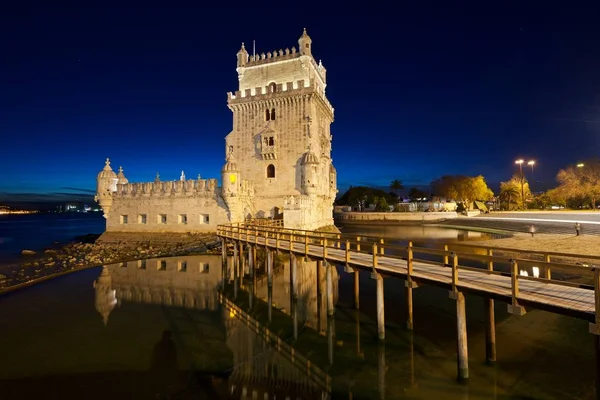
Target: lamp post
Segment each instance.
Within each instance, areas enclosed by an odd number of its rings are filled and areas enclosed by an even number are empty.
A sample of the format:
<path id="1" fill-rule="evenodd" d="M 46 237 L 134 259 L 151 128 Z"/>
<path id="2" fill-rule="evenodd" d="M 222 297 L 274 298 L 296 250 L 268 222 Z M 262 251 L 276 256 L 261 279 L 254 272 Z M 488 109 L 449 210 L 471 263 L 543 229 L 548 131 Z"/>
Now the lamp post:
<path id="1" fill-rule="evenodd" d="M 522 205 L 522 209 L 524 209 L 525 204 L 524 203 L 524 177 L 523 172 L 522 165 L 524 162 L 523 158 L 515 161 L 515 164 L 518 164 L 520 168 L 521 194 Z"/>
<path id="2" fill-rule="evenodd" d="M 527 164 L 531 166 L 532 174 L 532 182 L 534 179 L 534 169 L 535 161 L 533 160 L 529 160 Z M 531 188 L 531 182 L 530 184 L 530 190 Z"/>

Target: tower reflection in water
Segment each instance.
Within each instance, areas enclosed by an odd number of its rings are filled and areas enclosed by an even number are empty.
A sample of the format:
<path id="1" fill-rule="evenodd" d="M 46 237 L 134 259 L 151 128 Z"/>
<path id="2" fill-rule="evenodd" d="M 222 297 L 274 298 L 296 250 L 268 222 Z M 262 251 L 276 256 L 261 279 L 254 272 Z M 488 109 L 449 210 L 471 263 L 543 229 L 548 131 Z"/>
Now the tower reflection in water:
<path id="1" fill-rule="evenodd" d="M 266 399 L 291 397 L 307 399 L 328 398 L 330 388 L 328 375 L 298 352 L 287 341 L 282 339 L 221 293 L 220 289 L 236 280 L 236 291 L 252 287 L 251 293 L 257 301 L 271 297 L 272 306 L 294 316 L 294 326 L 312 327 L 327 332 L 327 311 L 325 287 L 325 275 L 317 272 L 315 262 L 298 262 L 297 290 L 293 290 L 290 285 L 290 263 L 278 264 L 273 279 L 274 290 L 267 285 L 266 274 L 253 273 L 254 280 L 242 279 L 245 274 L 248 279 L 248 267 L 229 258 L 224 269 L 219 256 L 187 256 L 181 257 L 137 261 L 108 265 L 103 267 L 100 275 L 94 283 L 96 309 L 101 315 L 105 325 L 110 324 L 111 313 L 118 313 L 120 305 L 127 302 L 166 306 L 166 309 L 185 309 L 203 312 L 219 312 L 226 335 L 223 339 L 232 356 L 229 370 L 222 371 L 227 378 L 227 395 L 231 398 L 242 398 Z M 177 329 L 173 329 L 172 334 L 176 344 L 180 342 Z M 317 275 L 321 278 L 317 285 Z"/>

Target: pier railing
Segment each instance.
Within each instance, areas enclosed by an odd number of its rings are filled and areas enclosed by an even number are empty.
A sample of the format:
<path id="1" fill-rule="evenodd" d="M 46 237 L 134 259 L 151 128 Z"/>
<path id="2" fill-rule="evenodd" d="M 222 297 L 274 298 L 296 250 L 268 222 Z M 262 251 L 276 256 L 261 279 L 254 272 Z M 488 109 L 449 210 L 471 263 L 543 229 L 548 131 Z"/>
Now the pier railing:
<path id="1" fill-rule="evenodd" d="M 368 256 L 374 274 L 389 275 L 389 269 L 380 270 L 380 258 L 404 260 L 407 270 L 407 278 L 411 278 L 412 266 L 416 263 L 452 268 L 452 290 L 456 292 L 460 279 L 460 271 L 472 271 L 483 275 L 492 275 L 510 277 L 512 303 L 516 308 L 520 294 L 519 281 L 533 281 L 594 291 L 596 299 L 596 315 L 600 316 L 600 267 L 586 265 L 574 262 L 555 262 L 551 258 L 587 259 L 600 261 L 600 257 L 581 256 L 576 254 L 532 251 L 525 251 L 500 247 L 469 245 L 453 243 L 439 245 L 442 247 L 417 247 L 410 241 L 405 245 L 386 243 L 384 238 L 369 236 L 354 236 L 337 233 L 260 226 L 244 223 L 217 226 L 217 233 L 220 237 L 238 240 L 279 250 L 298 252 L 296 246 L 303 245 L 305 256 L 314 256 L 309 248 L 316 245 L 322 249 L 319 255 L 322 259 L 337 262 L 341 261 L 328 256 L 332 249 L 344 250 L 344 264 L 365 263 L 365 256 Z M 539 269 L 539 276 L 530 276 L 523 273 L 526 267 Z M 464 265 L 464 261 L 473 261 L 485 264 L 485 268 Z M 578 281 L 559 279 L 565 276 L 579 278 Z M 559 272 L 558 276 L 553 276 L 553 272 Z M 498 269 L 497 264 L 506 267 Z"/>

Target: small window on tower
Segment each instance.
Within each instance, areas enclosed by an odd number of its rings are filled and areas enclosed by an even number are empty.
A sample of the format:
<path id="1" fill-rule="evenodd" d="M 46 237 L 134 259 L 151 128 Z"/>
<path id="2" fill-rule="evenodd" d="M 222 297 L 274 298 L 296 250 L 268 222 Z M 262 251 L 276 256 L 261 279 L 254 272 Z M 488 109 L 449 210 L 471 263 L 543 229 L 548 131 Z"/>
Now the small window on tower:
<path id="1" fill-rule="evenodd" d="M 276 84 L 276 82 L 275 84 L 274 82 L 269 85 L 270 93 L 276 93 L 276 88 L 277 90 Z"/>
<path id="2" fill-rule="evenodd" d="M 275 120 L 276 118 L 275 110 L 274 107 L 271 111 L 271 120 Z"/>
<path id="3" fill-rule="evenodd" d="M 270 119 L 270 112 L 267 108 L 267 110 L 265 110 L 265 121 L 269 121 Z"/>
<path id="4" fill-rule="evenodd" d="M 267 178 L 275 178 L 275 166 L 272 164 L 271 164 L 267 166 Z"/>

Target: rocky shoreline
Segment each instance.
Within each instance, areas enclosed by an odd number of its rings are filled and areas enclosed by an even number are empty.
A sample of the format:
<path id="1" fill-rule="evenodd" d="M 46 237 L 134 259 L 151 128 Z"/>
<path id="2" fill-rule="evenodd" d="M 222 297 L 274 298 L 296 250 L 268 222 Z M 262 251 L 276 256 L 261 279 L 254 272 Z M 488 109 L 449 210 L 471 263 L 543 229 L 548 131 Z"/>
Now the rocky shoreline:
<path id="1" fill-rule="evenodd" d="M 143 234 L 105 233 L 101 235 L 87 235 L 76 238 L 73 242 L 61 247 L 49 248 L 40 253 L 24 249 L 20 262 L 4 265 L 0 277 L 0 292 L 4 289 L 54 275 L 76 270 L 113 263 L 153 258 L 195 254 L 220 254 L 220 243 L 214 233 L 192 234 Z"/>

